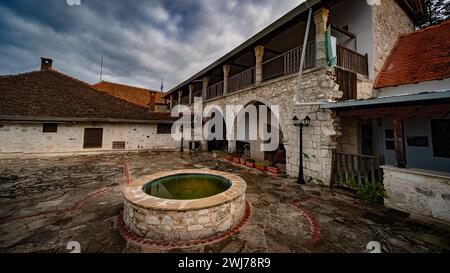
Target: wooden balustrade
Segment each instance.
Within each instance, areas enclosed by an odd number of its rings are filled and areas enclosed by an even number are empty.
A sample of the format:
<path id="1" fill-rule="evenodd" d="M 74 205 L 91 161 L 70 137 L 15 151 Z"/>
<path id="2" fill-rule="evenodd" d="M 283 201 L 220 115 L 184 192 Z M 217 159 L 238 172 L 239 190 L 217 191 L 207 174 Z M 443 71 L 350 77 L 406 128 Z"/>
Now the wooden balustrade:
<path id="1" fill-rule="evenodd" d="M 255 68 L 253 67 L 251 68 L 246 70 L 229 78 L 228 81 L 228 88 L 227 93 L 231 93 L 253 86 L 255 82 Z"/>
<path id="2" fill-rule="evenodd" d="M 222 96 L 223 94 L 223 81 L 221 81 L 207 88 L 206 99 L 207 100 Z"/>
<path id="3" fill-rule="evenodd" d="M 341 67 L 348 70 L 364 75 L 368 76 L 368 54 L 363 55 L 359 53 L 337 44 L 337 66 Z"/>
<path id="4" fill-rule="evenodd" d="M 267 80 L 275 78 L 281 76 L 296 73 L 299 71 L 302 52 L 302 46 L 300 46 L 288 51 L 269 60 L 263 63 L 263 80 Z M 311 68 L 315 66 L 315 41 L 311 41 L 307 43 L 305 56 L 304 69 Z"/>
<path id="5" fill-rule="evenodd" d="M 367 181 L 372 182 L 383 182 L 383 175 L 382 170 L 380 167 L 383 163 L 383 159 L 379 157 L 354 154 L 347 154 L 334 151 L 333 154 L 332 179 L 332 187 L 335 186 L 346 188 L 357 189 L 358 185 Z"/>
<path id="6" fill-rule="evenodd" d="M 350 100 L 356 100 L 357 98 L 357 74 L 354 72 L 340 68 L 341 67 L 335 67 L 336 77 L 336 81 L 339 86 L 339 90 L 343 92 L 343 97 L 342 95 L 341 101 Z"/>

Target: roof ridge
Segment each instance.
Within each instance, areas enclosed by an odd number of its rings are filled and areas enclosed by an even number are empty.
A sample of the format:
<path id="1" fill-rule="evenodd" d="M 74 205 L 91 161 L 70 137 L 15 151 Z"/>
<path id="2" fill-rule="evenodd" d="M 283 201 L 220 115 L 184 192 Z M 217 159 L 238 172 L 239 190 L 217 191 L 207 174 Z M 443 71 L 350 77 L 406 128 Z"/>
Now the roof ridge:
<path id="1" fill-rule="evenodd" d="M 407 33 L 406 33 L 399 35 L 399 39 L 400 38 L 412 35 L 417 33 L 421 33 L 441 26 L 446 24 L 450 24 L 450 19 L 446 19 L 448 20 L 445 20 L 436 24 L 428 26 L 424 28 L 415 30 L 411 32 Z"/>
<path id="2" fill-rule="evenodd" d="M 96 86 L 101 84 L 102 83 L 106 83 L 114 85 L 128 87 L 138 89 L 149 91 L 157 93 L 161 93 L 161 91 L 157 91 L 149 88 L 139 87 L 138 86 L 134 86 L 127 84 L 120 83 L 108 81 L 103 80 L 97 83 L 91 85 L 93 86 Z"/>

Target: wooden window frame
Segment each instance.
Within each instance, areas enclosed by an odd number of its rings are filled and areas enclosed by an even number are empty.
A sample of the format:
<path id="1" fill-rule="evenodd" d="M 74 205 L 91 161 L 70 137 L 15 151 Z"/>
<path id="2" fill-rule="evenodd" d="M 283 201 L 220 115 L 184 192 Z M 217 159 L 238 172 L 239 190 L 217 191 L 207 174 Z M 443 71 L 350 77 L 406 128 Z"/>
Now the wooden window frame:
<path id="1" fill-rule="evenodd" d="M 168 123 L 157 123 L 157 135 L 166 135 L 171 134 L 171 129 L 173 125 L 174 124 Z M 166 131 L 168 126 L 169 130 L 170 131 Z M 163 127 L 160 127 L 161 126 Z"/>
<path id="2" fill-rule="evenodd" d="M 84 128 L 83 147 L 85 149 L 103 148 L 103 128 Z M 88 136 L 87 132 L 89 131 L 97 131 L 97 132 L 101 131 L 100 136 L 100 140 L 99 140 L 97 145 L 90 144 L 88 140 L 87 142 L 87 136 Z"/>
<path id="3" fill-rule="evenodd" d="M 56 123 L 43 123 L 42 132 L 45 133 L 57 133 L 58 129 L 58 124 Z"/>

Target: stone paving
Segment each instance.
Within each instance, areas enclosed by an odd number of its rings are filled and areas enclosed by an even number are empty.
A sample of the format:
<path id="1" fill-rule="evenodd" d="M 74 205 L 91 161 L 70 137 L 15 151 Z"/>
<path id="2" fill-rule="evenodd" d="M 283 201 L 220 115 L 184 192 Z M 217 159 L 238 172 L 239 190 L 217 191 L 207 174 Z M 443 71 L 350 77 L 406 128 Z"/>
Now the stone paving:
<path id="1" fill-rule="evenodd" d="M 117 213 L 123 206 L 121 192 L 126 181 L 124 165 L 127 161 L 132 179 L 159 171 L 189 168 L 207 168 L 236 173 L 248 182 L 247 199 L 252 204 L 252 216 L 239 232 L 218 242 L 185 249 L 151 250 L 155 252 L 327 252 L 368 252 L 366 246 L 371 241 L 379 241 L 383 252 L 450 252 L 450 226 L 424 218 L 413 217 L 408 214 L 363 202 L 346 193 L 312 185 L 297 185 L 294 180 L 281 175 L 270 175 L 215 159 L 207 153 L 155 153 L 133 153 L 52 158 L 0 160 L 0 252 L 69 252 L 66 247 L 69 241 L 79 241 L 82 252 L 138 252 L 139 248 L 126 242 L 116 228 Z"/>

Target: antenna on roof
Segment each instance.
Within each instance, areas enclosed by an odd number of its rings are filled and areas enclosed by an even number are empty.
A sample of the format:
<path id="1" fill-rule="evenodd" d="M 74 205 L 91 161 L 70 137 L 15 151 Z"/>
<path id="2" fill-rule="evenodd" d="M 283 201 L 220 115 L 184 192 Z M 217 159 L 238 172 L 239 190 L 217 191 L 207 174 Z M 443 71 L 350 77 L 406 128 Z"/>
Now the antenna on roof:
<path id="1" fill-rule="evenodd" d="M 102 54 L 101 59 L 100 74 L 100 83 L 102 81 L 102 77 L 103 63 L 103 56 Z"/>

